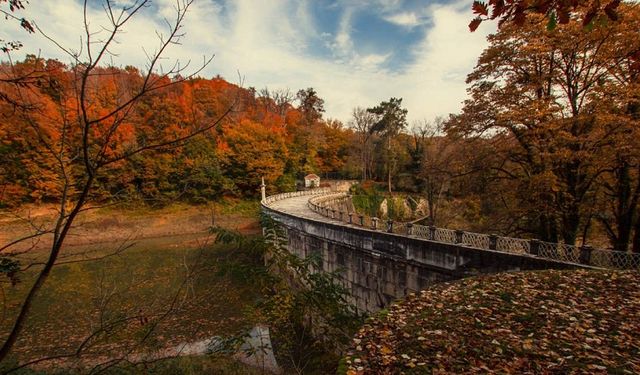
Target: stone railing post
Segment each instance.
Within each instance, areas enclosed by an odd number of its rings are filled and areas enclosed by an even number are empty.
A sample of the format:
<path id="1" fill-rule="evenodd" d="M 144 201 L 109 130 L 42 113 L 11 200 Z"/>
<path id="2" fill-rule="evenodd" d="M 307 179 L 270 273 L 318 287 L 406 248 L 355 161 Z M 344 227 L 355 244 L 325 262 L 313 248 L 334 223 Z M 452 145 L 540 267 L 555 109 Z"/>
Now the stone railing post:
<path id="1" fill-rule="evenodd" d="M 342 223 L 343 219 L 343 214 L 344 214 L 342 210 L 340 210 L 339 213 L 339 219 Z"/>
<path id="2" fill-rule="evenodd" d="M 348 215 L 348 223 L 351 224 L 353 223 L 353 213 L 349 212 Z"/>
<path id="3" fill-rule="evenodd" d="M 455 243 L 462 243 L 463 241 L 463 236 L 464 232 L 461 230 L 455 230 Z"/>
<path id="4" fill-rule="evenodd" d="M 387 223 L 387 232 L 389 233 L 393 233 L 393 222 L 392 220 L 388 220 Z"/>
<path id="5" fill-rule="evenodd" d="M 333 219 L 335 219 L 336 215 L 336 211 L 337 210 L 333 209 L 330 211 L 332 212 L 331 217 Z"/>
<path id="6" fill-rule="evenodd" d="M 492 250 L 496 250 L 497 248 L 497 239 L 498 239 L 497 235 L 493 234 L 490 234 L 489 237 L 489 249 Z"/>
<path id="7" fill-rule="evenodd" d="M 363 226 L 364 226 L 364 215 L 359 215 L 360 225 Z"/>
<path id="8" fill-rule="evenodd" d="M 434 240 L 435 240 L 436 227 L 431 225 L 431 226 L 428 227 L 428 239 L 433 241 Z"/>
<path id="9" fill-rule="evenodd" d="M 412 235 L 412 230 L 413 224 L 409 222 L 409 223 L 406 224 L 407 233 L 406 234 L 410 236 Z"/>
<path id="10" fill-rule="evenodd" d="M 580 248 L 580 252 L 579 259 L 580 263 L 586 265 L 590 265 L 591 255 L 593 250 L 592 246 L 588 245 L 584 245 Z"/>
<path id="11" fill-rule="evenodd" d="M 537 256 L 539 255 L 540 245 L 540 241 L 536 239 L 533 239 L 529 241 L 530 245 L 530 254 L 533 255 Z"/>
<path id="12" fill-rule="evenodd" d="M 372 229 L 377 230 L 377 224 L 378 218 L 374 217 L 371 218 L 372 224 Z"/>

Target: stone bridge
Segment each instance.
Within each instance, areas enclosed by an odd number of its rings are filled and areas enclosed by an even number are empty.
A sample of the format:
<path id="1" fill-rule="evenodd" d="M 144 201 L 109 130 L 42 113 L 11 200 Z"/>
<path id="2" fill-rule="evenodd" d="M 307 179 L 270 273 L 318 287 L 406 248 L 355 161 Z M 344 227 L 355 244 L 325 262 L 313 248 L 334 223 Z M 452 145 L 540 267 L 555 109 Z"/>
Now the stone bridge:
<path id="1" fill-rule="evenodd" d="M 418 291 L 434 283 L 487 273 L 526 270 L 614 267 L 639 269 L 640 257 L 635 254 L 621 253 L 584 247 L 579 248 L 567 245 L 481 234 L 402 223 L 385 222 L 357 214 L 347 193 L 321 189 L 265 196 L 263 183 L 262 211 L 271 218 L 282 228 L 289 251 L 303 258 L 314 254 L 321 257 L 323 271 L 337 271 L 341 276 L 342 281 L 352 294 L 354 304 L 360 309 L 373 312 L 383 308 L 393 301 L 403 297 L 408 293 Z"/>

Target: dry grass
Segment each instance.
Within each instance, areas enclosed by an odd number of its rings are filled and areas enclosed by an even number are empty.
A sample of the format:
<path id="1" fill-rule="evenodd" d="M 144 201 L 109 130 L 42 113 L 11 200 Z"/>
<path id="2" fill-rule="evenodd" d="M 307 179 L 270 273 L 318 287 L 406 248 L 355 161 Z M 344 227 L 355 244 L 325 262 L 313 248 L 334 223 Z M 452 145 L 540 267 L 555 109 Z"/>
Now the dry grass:
<path id="1" fill-rule="evenodd" d="M 125 243 L 133 245 L 122 253 L 102 259 L 56 266 L 33 306 L 33 312 L 12 354 L 14 360 L 22 362 L 52 355 L 73 352 L 86 337 L 109 323 L 128 316 L 134 318 L 102 334 L 80 357 L 63 361 L 65 366 L 71 363 L 86 365 L 117 356 L 132 348 L 137 352 L 160 349 L 215 336 L 226 336 L 253 324 L 245 319 L 244 310 L 253 303 L 258 294 L 249 282 L 229 279 L 219 272 L 220 259 L 229 256 L 227 247 L 213 245 L 207 230 L 212 221 L 210 215 L 197 206 L 179 206 L 166 209 L 149 211 L 144 215 L 120 210 L 90 211 L 63 251 L 61 261 L 78 260 L 86 256 L 96 257 L 111 254 L 133 230 L 138 232 L 136 239 Z M 39 266 L 34 266 L 21 274 L 21 282 L 14 286 L 2 280 L 0 337 L 6 335 Z M 216 215 L 216 223 L 250 233 L 259 228 L 256 216 L 240 209 L 234 214 Z M 40 247 L 20 257 L 25 265 L 29 261 L 43 259 L 47 250 Z M 22 224 L 5 222 L 0 230 L 3 234 L 14 233 Z M 142 346 L 132 347 L 153 326 L 152 333 Z M 173 302 L 175 307 L 164 317 Z"/>

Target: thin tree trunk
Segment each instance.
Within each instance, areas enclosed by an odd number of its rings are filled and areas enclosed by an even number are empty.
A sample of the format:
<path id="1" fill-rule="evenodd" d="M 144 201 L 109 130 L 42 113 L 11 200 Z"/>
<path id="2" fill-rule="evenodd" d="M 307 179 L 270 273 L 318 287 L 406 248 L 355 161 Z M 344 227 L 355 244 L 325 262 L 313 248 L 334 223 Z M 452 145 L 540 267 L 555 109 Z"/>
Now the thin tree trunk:
<path id="1" fill-rule="evenodd" d="M 585 245 L 587 242 L 587 237 L 591 226 L 592 216 L 593 215 L 589 215 L 587 218 L 586 223 L 584 226 L 582 234 L 582 245 Z"/>
<path id="2" fill-rule="evenodd" d="M 635 253 L 640 253 L 640 219 L 639 217 L 636 221 L 634 231 L 635 231 L 633 239 L 633 243 L 632 250 Z"/>
<path id="3" fill-rule="evenodd" d="M 366 144 L 364 141 L 362 144 L 361 154 L 362 180 L 365 181 L 366 181 L 366 171 L 367 165 L 366 148 Z"/>
<path id="4" fill-rule="evenodd" d="M 570 211 L 563 219 L 562 236 L 565 244 L 575 245 L 576 240 L 578 232 L 580 222 L 580 218 L 577 207 L 573 207 Z"/>
<path id="5" fill-rule="evenodd" d="M 428 221 L 428 225 L 435 225 L 435 195 L 432 187 L 430 185 L 430 187 L 427 194 L 429 215 Z"/>
<path id="6" fill-rule="evenodd" d="M 552 215 L 542 214 L 539 220 L 539 224 L 538 235 L 540 240 L 548 242 L 558 242 L 558 233 L 557 229 L 556 218 Z"/>
<path id="7" fill-rule="evenodd" d="M 388 140 L 387 159 L 388 179 L 388 191 L 390 195 L 392 193 L 391 178 L 391 138 L 389 135 Z"/>
<path id="8" fill-rule="evenodd" d="M 93 174 L 90 174 L 76 205 L 69 215 L 58 237 L 52 246 L 51 252 L 47 261 L 31 288 L 22 305 L 19 313 L 14 323 L 12 330 L 0 349 L 0 362 L 2 362 L 10 352 L 23 328 L 25 322 L 34 301 L 44 283 L 48 277 L 56 261 L 65 239 L 75 219 L 84 205 L 93 182 Z"/>

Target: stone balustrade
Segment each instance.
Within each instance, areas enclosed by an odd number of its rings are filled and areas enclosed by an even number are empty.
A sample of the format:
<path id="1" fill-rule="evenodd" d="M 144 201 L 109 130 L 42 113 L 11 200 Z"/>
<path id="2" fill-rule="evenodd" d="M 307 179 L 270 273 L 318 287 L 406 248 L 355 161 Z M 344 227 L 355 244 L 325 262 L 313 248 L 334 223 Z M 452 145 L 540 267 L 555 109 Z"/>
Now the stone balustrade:
<path id="1" fill-rule="evenodd" d="M 306 196 L 319 195 L 323 195 L 327 194 L 331 192 L 331 188 L 317 188 L 319 189 L 314 189 L 302 191 L 291 192 L 287 192 L 274 195 L 268 196 L 260 203 L 268 207 L 274 202 L 295 197 Z"/>
<path id="2" fill-rule="evenodd" d="M 306 203 L 309 209 L 327 218 L 349 225 L 357 226 L 371 230 L 381 231 L 426 239 L 430 241 L 459 245 L 479 249 L 503 252 L 515 254 L 526 254 L 548 259 L 567 263 L 605 268 L 640 270 L 640 254 L 599 249 L 595 249 L 590 246 L 576 246 L 560 243 L 552 243 L 531 239 L 525 239 L 447 229 L 401 222 L 388 221 L 384 223 L 378 218 L 352 212 L 336 211 L 333 207 L 339 206 L 345 201 L 350 201 L 351 197 L 348 193 L 326 191 L 317 193 Z M 286 197 L 281 197 L 277 199 L 286 199 Z"/>

